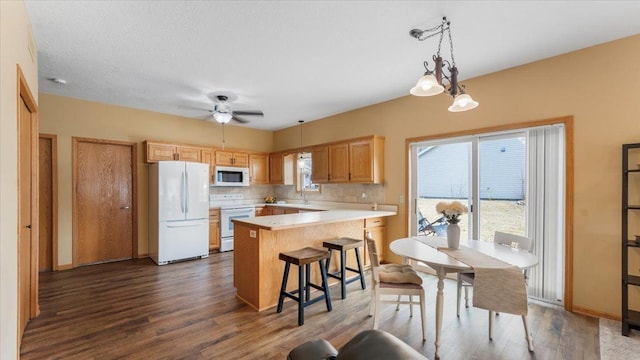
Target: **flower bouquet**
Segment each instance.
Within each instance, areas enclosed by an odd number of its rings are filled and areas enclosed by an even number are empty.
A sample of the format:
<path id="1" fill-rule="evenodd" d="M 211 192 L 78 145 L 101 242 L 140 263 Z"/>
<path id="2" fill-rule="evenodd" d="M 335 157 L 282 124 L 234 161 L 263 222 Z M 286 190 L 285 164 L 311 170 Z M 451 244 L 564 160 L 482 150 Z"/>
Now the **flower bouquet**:
<path id="1" fill-rule="evenodd" d="M 457 224 L 460 220 L 460 216 L 469 212 L 467 206 L 458 201 L 454 201 L 452 202 L 439 202 L 436 206 L 436 211 L 444 216 L 449 224 Z"/>
<path id="2" fill-rule="evenodd" d="M 265 203 L 272 204 L 272 203 L 276 203 L 276 198 L 273 196 L 268 196 L 264 198 L 265 202 Z"/>
<path id="3" fill-rule="evenodd" d="M 458 201 L 454 201 L 452 202 L 439 202 L 436 206 L 436 211 L 442 214 L 446 219 L 449 224 L 447 227 L 447 244 L 450 249 L 459 249 L 460 233 L 460 228 L 458 224 L 461 215 L 468 212 L 467 206 Z"/>

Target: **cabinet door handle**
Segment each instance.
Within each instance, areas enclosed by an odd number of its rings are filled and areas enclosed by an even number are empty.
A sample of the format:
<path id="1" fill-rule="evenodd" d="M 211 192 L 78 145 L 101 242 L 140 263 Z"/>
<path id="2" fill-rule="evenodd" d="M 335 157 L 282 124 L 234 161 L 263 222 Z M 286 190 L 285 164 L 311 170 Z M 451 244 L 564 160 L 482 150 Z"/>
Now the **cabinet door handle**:
<path id="1" fill-rule="evenodd" d="M 27 229 L 31 229 L 32 227 L 30 224 L 25 226 Z"/>
<path id="2" fill-rule="evenodd" d="M 120 209 L 127 210 L 131 207 L 127 205 L 128 206 L 124 206 L 120 207 Z"/>

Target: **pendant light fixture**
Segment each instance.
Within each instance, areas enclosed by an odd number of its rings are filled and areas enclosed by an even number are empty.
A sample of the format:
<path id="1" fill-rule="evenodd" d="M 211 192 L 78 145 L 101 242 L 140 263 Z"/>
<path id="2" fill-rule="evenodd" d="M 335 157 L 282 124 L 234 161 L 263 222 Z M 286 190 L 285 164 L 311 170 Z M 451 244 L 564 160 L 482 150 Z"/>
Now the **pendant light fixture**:
<path id="1" fill-rule="evenodd" d="M 444 16 L 441 24 L 429 29 L 412 29 L 409 35 L 420 41 L 439 36 L 437 53 L 432 58 L 434 62 L 434 69 L 429 69 L 427 60 L 423 64 L 426 71 L 413 88 L 411 88 L 410 93 L 415 96 L 432 96 L 445 92 L 454 98 L 454 103 L 447 109 L 451 112 L 458 112 L 470 110 L 478 106 L 478 102 L 472 99 L 470 95 L 466 94 L 464 85 L 460 85 L 457 80 L 458 72 L 453 53 L 453 45 L 451 33 L 451 24 Z M 447 33 L 450 47 L 450 53 L 451 61 L 443 60 L 440 53 L 441 47 L 445 32 Z M 448 81 L 448 90 L 442 80 Z M 444 71 L 448 71 L 448 76 Z"/>
<path id="2" fill-rule="evenodd" d="M 225 126 L 224 128 L 225 123 L 223 122 L 221 123 L 222 127 L 222 150 L 226 149 L 225 148 Z"/>
<path id="3" fill-rule="evenodd" d="M 303 137 L 302 129 L 303 131 L 302 125 L 303 127 L 304 120 L 298 120 L 300 131 L 300 147 L 302 151 L 303 143 Z M 304 167 L 305 163 L 305 161 L 302 152 L 300 152 L 298 158 L 298 168 L 301 169 Z"/>

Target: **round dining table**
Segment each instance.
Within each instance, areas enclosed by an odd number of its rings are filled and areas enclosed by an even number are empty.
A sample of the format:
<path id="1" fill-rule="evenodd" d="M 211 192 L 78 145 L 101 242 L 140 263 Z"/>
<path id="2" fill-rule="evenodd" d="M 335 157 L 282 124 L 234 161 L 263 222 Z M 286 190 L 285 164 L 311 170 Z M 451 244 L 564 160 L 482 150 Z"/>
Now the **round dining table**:
<path id="1" fill-rule="evenodd" d="M 436 324 L 435 347 L 435 357 L 439 359 L 440 336 L 442 324 L 442 318 L 444 295 L 444 279 L 447 273 L 473 273 L 472 267 L 451 257 L 444 252 L 439 251 L 437 247 L 446 247 L 446 238 L 427 236 L 415 236 L 395 240 L 390 243 L 390 250 L 397 255 L 401 256 L 405 261 L 410 260 L 417 261 L 425 264 L 434 270 L 438 278 L 436 301 Z M 460 239 L 461 247 L 467 247 L 522 269 L 531 268 L 538 264 L 538 258 L 532 253 L 505 245 L 485 241 Z"/>

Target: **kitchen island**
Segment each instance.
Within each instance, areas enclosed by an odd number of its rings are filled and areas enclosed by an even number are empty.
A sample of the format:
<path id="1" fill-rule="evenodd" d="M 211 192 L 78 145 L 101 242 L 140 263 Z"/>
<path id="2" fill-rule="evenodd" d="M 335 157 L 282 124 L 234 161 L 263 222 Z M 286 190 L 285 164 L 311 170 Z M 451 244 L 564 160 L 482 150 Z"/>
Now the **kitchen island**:
<path id="1" fill-rule="evenodd" d="M 378 211 L 355 209 L 341 209 L 290 214 L 265 216 L 234 220 L 234 285 L 237 291 L 236 296 L 258 311 L 268 309 L 277 305 L 284 269 L 284 262 L 279 259 L 279 254 L 309 246 L 321 248 L 323 241 L 343 237 L 364 239 L 364 229 L 373 224 L 385 224 L 385 217 L 397 215 L 397 207 L 381 205 Z M 295 288 L 298 280 L 298 271 L 291 271 L 289 275 L 288 290 Z M 318 266 L 312 266 L 311 276 L 314 283 L 321 283 Z M 333 252 L 330 271 L 335 271 L 339 265 L 339 258 L 337 252 Z M 347 257 L 348 266 L 357 268 L 354 252 L 350 251 Z M 362 261 L 368 256 L 366 250 L 361 252 Z M 330 284 L 336 281 L 331 279 Z"/>

